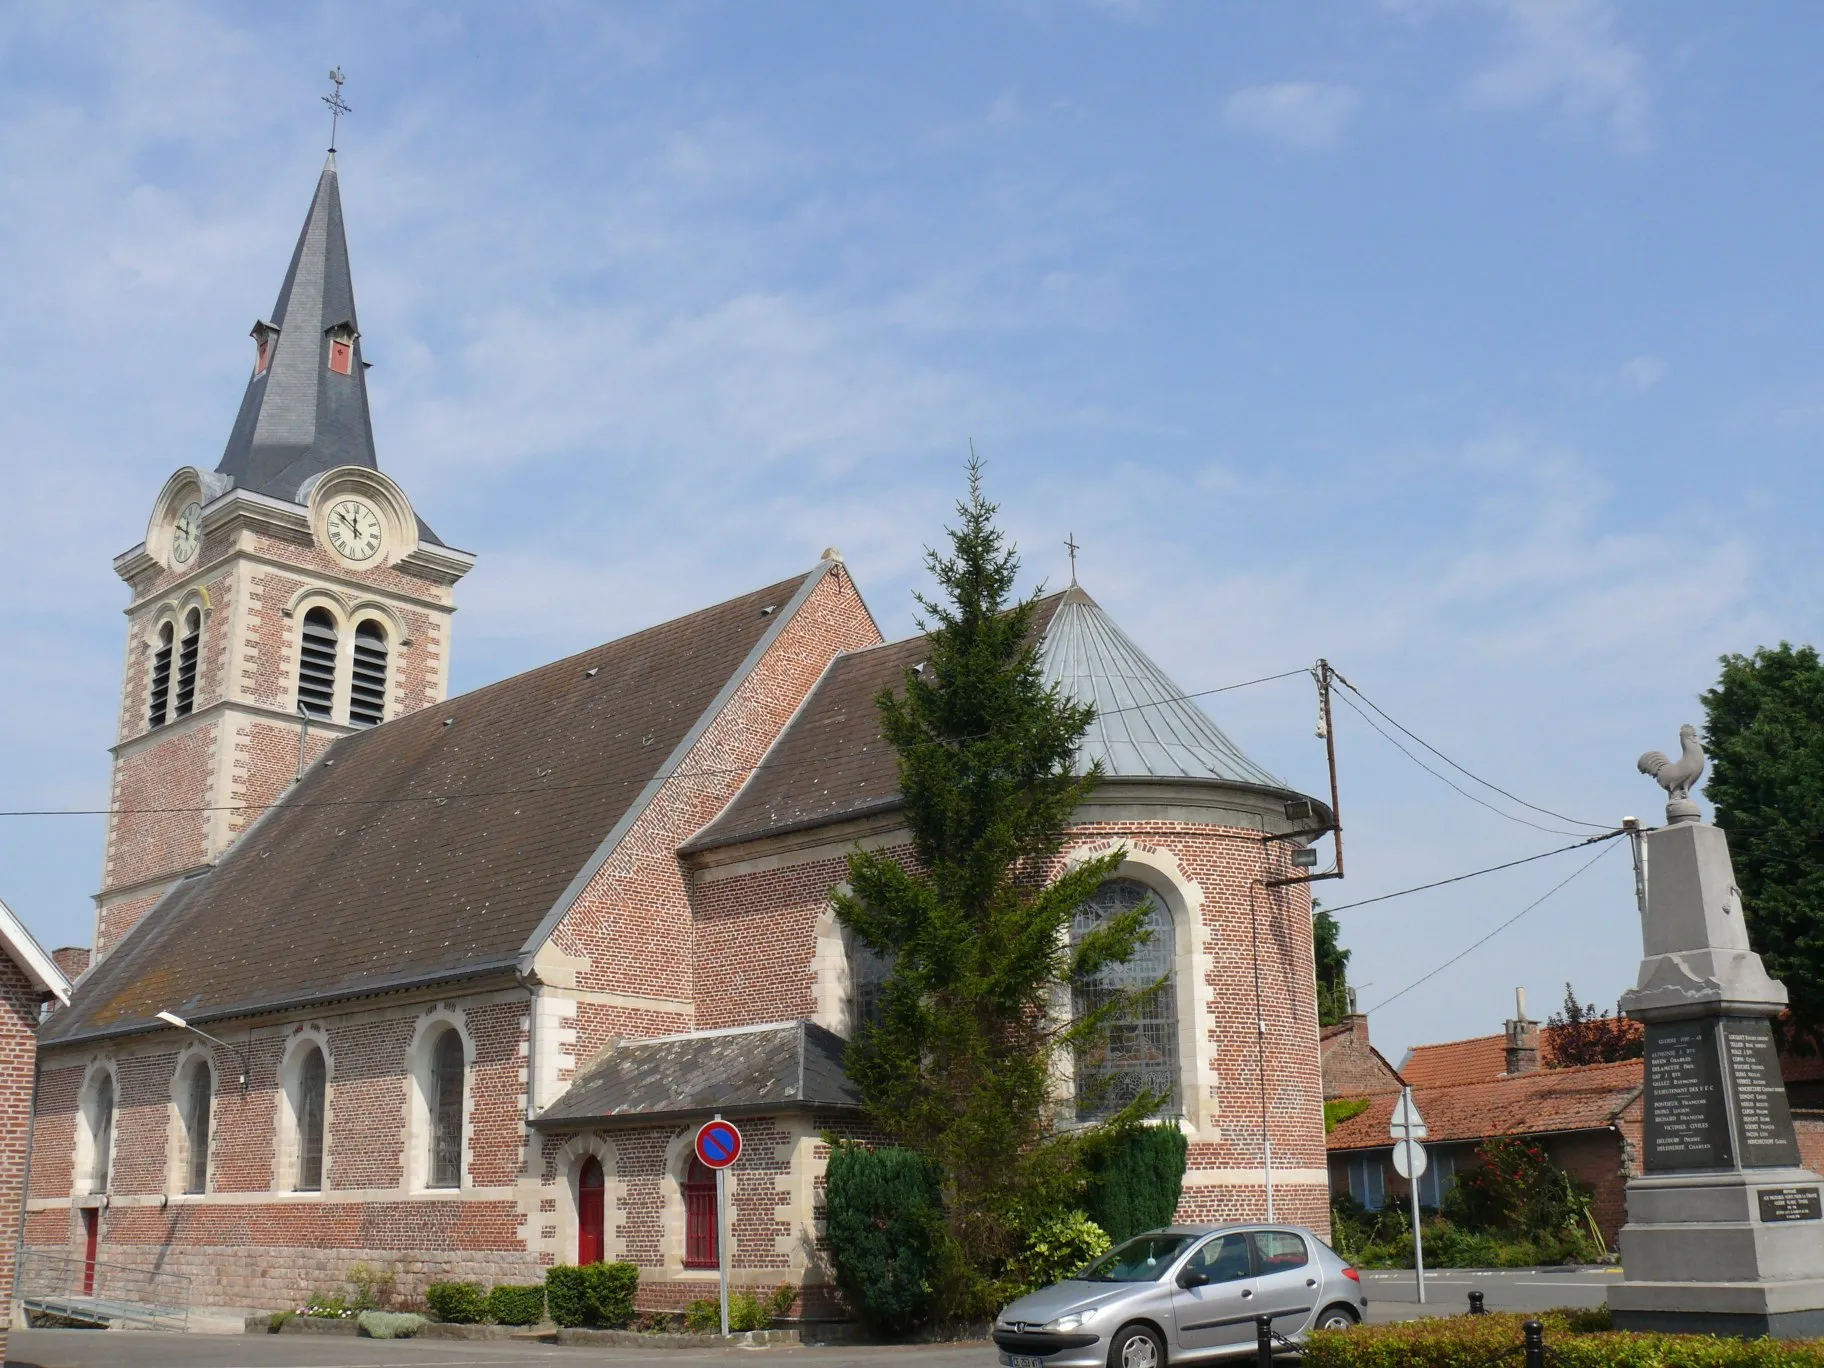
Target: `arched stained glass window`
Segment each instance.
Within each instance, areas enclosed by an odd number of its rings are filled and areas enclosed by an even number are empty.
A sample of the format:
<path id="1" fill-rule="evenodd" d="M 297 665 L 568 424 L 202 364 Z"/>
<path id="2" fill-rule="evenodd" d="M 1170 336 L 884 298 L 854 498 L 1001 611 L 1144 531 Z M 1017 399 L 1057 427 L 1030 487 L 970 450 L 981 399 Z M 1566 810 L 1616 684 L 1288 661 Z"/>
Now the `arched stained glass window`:
<path id="1" fill-rule="evenodd" d="M 1075 1063 L 1076 1110 L 1079 1120 L 1092 1120 L 1114 1114 L 1147 1091 L 1161 1097 L 1161 1111 L 1175 1110 L 1179 1101 L 1179 1065 L 1175 983 L 1175 936 L 1170 914 L 1153 892 L 1137 881 L 1116 878 L 1106 883 L 1076 911 L 1072 929 L 1073 944 L 1109 917 L 1142 906 L 1151 936 L 1125 963 L 1108 966 L 1073 989 L 1073 1014 L 1079 1018 L 1107 1004 L 1114 995 L 1146 987 L 1150 990 L 1108 1022 L 1105 1037 L 1078 1051 Z"/>
<path id="2" fill-rule="evenodd" d="M 296 1189 L 300 1191 L 320 1191 L 323 1186 L 324 1122 L 326 1106 L 326 1064 L 322 1051 L 314 1045 L 307 1047 L 298 1069 L 295 1110 L 298 1141 L 298 1161 Z"/>
<path id="3" fill-rule="evenodd" d="M 851 986 L 850 1031 L 855 1033 L 863 1024 L 879 1025 L 882 1013 L 882 990 L 891 970 L 891 959 L 874 951 L 857 939 L 850 939 L 848 954 Z"/>
<path id="4" fill-rule="evenodd" d="M 465 1062 L 462 1041 L 456 1030 L 448 1029 L 437 1039 L 432 1056 L 430 1109 L 431 1131 L 431 1151 L 428 1187 L 460 1187 Z"/>

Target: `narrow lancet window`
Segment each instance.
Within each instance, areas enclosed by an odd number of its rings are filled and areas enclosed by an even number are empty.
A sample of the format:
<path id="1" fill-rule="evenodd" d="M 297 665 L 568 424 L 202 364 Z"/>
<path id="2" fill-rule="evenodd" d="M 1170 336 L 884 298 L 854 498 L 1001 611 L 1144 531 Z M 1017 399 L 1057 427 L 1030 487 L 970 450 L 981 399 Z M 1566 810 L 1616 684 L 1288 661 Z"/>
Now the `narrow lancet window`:
<path id="1" fill-rule="evenodd" d="M 298 1191 L 321 1191 L 323 1184 L 324 1125 L 326 1102 L 326 1065 L 321 1049 L 311 1045 L 300 1063 L 298 1073 L 296 1107 L 298 1146 L 298 1165 L 296 1187 Z"/>
<path id="2" fill-rule="evenodd" d="M 148 714 L 148 726 L 154 728 L 164 725 L 167 720 L 173 658 L 174 634 L 172 625 L 168 622 L 160 626 L 154 656 Z"/>
<path id="3" fill-rule="evenodd" d="M 200 648 L 201 616 L 199 610 L 193 609 L 185 617 L 183 635 L 178 645 L 177 660 L 177 683 L 172 713 L 175 718 L 181 718 L 190 714 L 194 709 Z"/>
<path id="4" fill-rule="evenodd" d="M 331 718 L 334 696 L 338 635 L 334 620 L 326 609 L 314 608 L 305 615 L 301 633 L 298 685 L 299 707 L 311 718 L 326 720 Z"/>
<path id="5" fill-rule="evenodd" d="M 212 1114 L 212 1076 L 208 1064 L 199 1062 L 193 1068 L 190 1075 L 185 1119 L 188 1151 L 187 1193 L 203 1193 L 207 1191 L 208 1167 Z"/>
<path id="6" fill-rule="evenodd" d="M 104 1193 L 108 1190 L 111 1173 L 111 1156 L 115 1099 L 113 1077 L 103 1072 L 96 1082 L 90 1118 L 92 1147 L 91 1178 L 91 1192 Z"/>
<path id="7" fill-rule="evenodd" d="M 386 633 L 381 623 L 369 618 L 357 626 L 354 638 L 349 720 L 355 726 L 379 725 L 385 718 L 388 653 Z"/>
<path id="8" fill-rule="evenodd" d="M 460 1036 L 454 1029 L 444 1031 L 437 1041 L 432 1056 L 430 1110 L 431 1126 L 430 1187 L 460 1187 L 465 1070 L 464 1050 Z"/>

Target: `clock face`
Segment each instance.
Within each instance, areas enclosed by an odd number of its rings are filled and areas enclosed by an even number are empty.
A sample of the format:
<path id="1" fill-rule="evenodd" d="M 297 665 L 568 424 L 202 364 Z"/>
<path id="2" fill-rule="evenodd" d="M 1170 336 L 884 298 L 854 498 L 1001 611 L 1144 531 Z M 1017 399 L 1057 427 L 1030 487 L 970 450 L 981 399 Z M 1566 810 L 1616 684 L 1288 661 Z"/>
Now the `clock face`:
<path id="1" fill-rule="evenodd" d="M 179 565 L 186 564 L 196 555 L 201 539 L 201 504 L 192 500 L 183 507 L 174 526 L 171 553 L 174 562 Z"/>
<path id="2" fill-rule="evenodd" d="M 336 502 L 329 509 L 326 528 L 328 539 L 336 551 L 349 560 L 364 561 L 374 557 L 382 542 L 382 524 L 377 514 L 365 504 L 355 499 L 344 499 Z"/>

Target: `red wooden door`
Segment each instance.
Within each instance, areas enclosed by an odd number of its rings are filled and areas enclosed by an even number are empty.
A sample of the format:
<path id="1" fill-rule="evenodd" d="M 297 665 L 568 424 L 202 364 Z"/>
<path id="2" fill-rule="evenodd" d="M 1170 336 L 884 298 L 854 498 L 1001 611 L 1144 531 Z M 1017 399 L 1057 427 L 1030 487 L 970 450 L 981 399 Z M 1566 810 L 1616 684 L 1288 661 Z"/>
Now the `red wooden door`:
<path id="1" fill-rule="evenodd" d="M 578 1209 L 579 1213 L 578 1264 L 585 1265 L 602 1261 L 604 1257 L 604 1198 L 605 1186 L 603 1169 L 598 1159 L 592 1156 L 585 1160 L 578 1177 Z"/>
<path id="2" fill-rule="evenodd" d="M 85 1243 L 82 1295 L 93 1295 L 98 1249 L 99 1210 L 91 1207 L 82 1209 Z"/>

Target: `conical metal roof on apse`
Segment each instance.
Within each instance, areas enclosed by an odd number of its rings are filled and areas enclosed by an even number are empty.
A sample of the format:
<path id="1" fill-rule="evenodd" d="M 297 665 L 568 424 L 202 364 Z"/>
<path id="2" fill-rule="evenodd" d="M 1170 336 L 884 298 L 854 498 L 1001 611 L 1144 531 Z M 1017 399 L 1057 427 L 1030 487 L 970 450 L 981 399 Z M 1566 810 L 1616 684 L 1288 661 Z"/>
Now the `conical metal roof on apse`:
<path id="1" fill-rule="evenodd" d="M 1182 778 L 1214 780 L 1285 790 L 1286 783 L 1257 765 L 1146 655 L 1080 587 L 1072 586 L 1054 613 L 1040 643 L 1041 662 L 1046 683 L 1059 683 L 1070 697 L 1096 705 L 1096 715 L 1081 745 L 1078 764 L 1082 771 L 1098 759 L 1109 778 Z"/>

